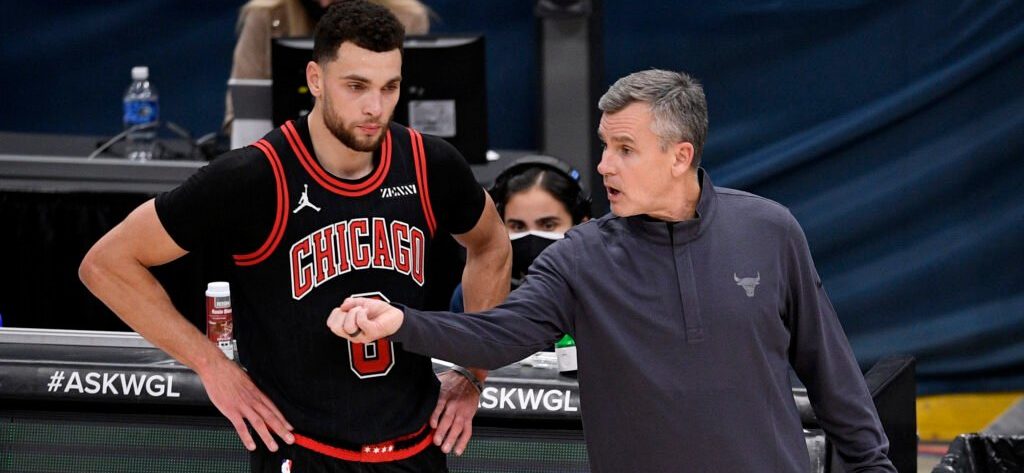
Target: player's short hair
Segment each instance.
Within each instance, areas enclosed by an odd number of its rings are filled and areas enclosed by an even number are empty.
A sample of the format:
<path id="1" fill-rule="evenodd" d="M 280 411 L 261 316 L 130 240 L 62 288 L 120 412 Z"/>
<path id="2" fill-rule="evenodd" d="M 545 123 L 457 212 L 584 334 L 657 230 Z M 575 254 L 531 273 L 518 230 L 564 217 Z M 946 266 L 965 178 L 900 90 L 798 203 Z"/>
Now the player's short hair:
<path id="1" fill-rule="evenodd" d="M 698 166 L 707 134 L 708 126 L 708 115 L 705 95 L 701 84 L 694 78 L 684 73 L 654 69 L 632 73 L 616 81 L 600 99 L 598 106 L 601 111 L 607 113 L 615 113 L 636 102 L 643 102 L 649 104 L 653 116 L 652 131 L 658 136 L 662 149 L 666 150 L 671 144 L 683 141 L 691 143 L 694 148 L 693 167 Z"/>
<path id="2" fill-rule="evenodd" d="M 363 0 L 343 0 L 331 4 L 315 28 L 314 37 L 313 60 L 322 64 L 336 59 L 340 46 L 348 40 L 361 48 L 376 52 L 385 52 L 397 49 L 402 50 L 405 33 L 404 27 L 390 10 L 380 5 Z"/>

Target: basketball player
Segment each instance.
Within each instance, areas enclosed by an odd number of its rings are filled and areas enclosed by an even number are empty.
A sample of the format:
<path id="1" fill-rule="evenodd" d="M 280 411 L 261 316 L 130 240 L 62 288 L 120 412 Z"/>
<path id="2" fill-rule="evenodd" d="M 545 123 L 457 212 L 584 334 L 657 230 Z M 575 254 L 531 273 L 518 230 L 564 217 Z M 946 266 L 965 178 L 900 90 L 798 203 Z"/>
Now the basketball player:
<path id="1" fill-rule="evenodd" d="M 441 392 L 429 358 L 406 351 L 386 339 L 365 344 L 349 343 L 334 336 L 326 327 L 327 313 L 347 296 L 361 295 L 418 307 L 424 299 L 425 264 L 433 237 L 448 231 L 467 249 L 468 258 L 463 280 L 470 310 L 480 310 L 500 302 L 509 292 L 510 244 L 494 206 L 456 150 L 445 142 L 390 122 L 400 90 L 403 28 L 388 9 L 360 0 L 334 4 L 322 18 L 315 33 L 314 56 L 305 73 L 316 105 L 308 116 L 285 124 L 251 146 L 222 155 L 178 188 L 143 204 L 97 243 L 85 257 L 80 272 L 85 285 L 137 332 L 197 372 L 213 404 L 231 421 L 252 456 L 252 471 L 446 471 L 446 453 L 464 451 L 480 394 L 466 369 L 441 375 Z M 163 289 L 147 269 L 200 249 L 232 259 L 231 287 L 241 367 L 231 362 L 174 308 Z M 257 448 L 246 423 L 266 444 Z"/>

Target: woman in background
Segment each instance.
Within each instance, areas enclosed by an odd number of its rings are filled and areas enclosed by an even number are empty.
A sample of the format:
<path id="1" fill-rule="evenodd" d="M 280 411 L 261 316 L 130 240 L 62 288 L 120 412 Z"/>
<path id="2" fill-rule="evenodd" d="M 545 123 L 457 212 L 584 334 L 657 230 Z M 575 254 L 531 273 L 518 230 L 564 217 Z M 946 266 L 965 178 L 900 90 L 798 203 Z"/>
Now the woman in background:
<path id="1" fill-rule="evenodd" d="M 520 285 L 530 264 L 549 245 L 562 238 L 572 226 L 587 221 L 591 216 L 591 200 L 579 180 L 580 173 L 567 163 L 551 156 L 531 155 L 514 160 L 496 179 L 489 191 L 504 222 L 512 243 L 513 260 L 511 280 L 513 290 Z M 461 285 L 456 288 L 451 301 L 451 310 L 455 312 L 464 311 Z"/>

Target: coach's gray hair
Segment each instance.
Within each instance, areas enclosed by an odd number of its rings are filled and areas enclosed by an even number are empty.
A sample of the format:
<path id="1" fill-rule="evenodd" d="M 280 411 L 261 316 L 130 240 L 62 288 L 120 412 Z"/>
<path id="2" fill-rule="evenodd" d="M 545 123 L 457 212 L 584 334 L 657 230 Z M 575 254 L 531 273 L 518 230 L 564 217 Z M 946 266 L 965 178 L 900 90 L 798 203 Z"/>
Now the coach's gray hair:
<path id="1" fill-rule="evenodd" d="M 653 117 L 652 130 L 659 138 L 661 149 L 666 151 L 670 145 L 682 141 L 690 142 L 694 148 L 693 167 L 699 166 L 708 127 L 708 117 L 706 100 L 702 86 L 696 79 L 684 73 L 654 69 L 632 73 L 616 81 L 600 99 L 598 106 L 601 111 L 607 113 L 615 113 L 635 102 L 643 102 L 650 105 Z"/>

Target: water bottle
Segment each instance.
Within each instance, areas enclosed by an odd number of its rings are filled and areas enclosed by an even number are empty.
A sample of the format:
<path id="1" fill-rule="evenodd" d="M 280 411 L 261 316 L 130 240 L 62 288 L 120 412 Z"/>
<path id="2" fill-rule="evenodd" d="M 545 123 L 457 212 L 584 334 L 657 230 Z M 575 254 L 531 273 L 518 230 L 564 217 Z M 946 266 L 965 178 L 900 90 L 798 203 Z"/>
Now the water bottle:
<path id="1" fill-rule="evenodd" d="M 159 108 L 158 93 L 149 80 L 149 71 L 147 66 L 135 66 L 131 71 L 133 81 L 125 93 L 123 100 L 124 111 L 123 122 L 126 130 L 130 130 L 126 137 L 126 157 L 134 161 L 147 161 L 155 157 L 156 141 L 156 127 L 159 116 Z M 150 125 L 132 129 L 135 125 Z"/>
<path id="2" fill-rule="evenodd" d="M 557 361 L 558 369 L 561 374 L 569 376 L 575 376 L 577 371 L 577 362 L 576 345 L 574 340 L 570 335 L 566 334 L 559 340 L 555 344 L 555 350 Z"/>

